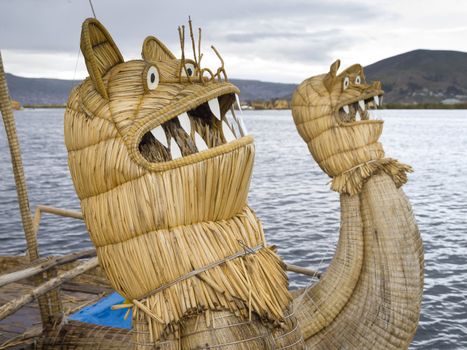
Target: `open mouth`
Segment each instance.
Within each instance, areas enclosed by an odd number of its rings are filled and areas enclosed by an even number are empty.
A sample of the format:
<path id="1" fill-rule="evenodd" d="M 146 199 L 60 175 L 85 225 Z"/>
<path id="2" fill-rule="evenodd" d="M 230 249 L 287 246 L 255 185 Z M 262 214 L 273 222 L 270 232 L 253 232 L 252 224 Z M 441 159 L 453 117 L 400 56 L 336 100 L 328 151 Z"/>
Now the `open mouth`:
<path id="1" fill-rule="evenodd" d="M 369 110 L 376 110 L 377 108 L 382 106 L 383 100 L 383 96 L 382 94 L 376 95 L 366 98 L 353 101 L 342 106 L 338 110 L 338 116 L 342 122 L 352 122 L 366 120 L 370 120 L 370 114 Z"/>
<path id="2" fill-rule="evenodd" d="M 165 162 L 190 155 L 210 149 L 232 142 L 246 135 L 247 131 L 240 114 L 234 111 L 233 104 L 237 101 L 239 106 L 237 94 L 229 93 L 211 99 L 197 106 L 174 117 L 144 134 L 139 145 L 139 150 L 142 156 L 148 161 L 152 163 L 156 163 Z"/>

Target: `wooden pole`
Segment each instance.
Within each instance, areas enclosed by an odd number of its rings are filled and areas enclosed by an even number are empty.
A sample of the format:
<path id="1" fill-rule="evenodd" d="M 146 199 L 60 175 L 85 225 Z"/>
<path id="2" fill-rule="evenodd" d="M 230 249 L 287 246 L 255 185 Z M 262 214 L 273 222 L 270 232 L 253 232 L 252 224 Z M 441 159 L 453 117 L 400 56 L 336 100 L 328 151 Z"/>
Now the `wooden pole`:
<path id="1" fill-rule="evenodd" d="M 58 257 L 55 257 L 41 261 L 41 263 L 25 268 L 25 269 L 6 274 L 0 276 L 0 287 L 1 287 L 7 284 L 15 282 L 19 280 L 31 277 L 38 274 L 46 271 L 54 267 L 70 263 L 75 261 L 79 259 L 94 257 L 96 253 L 95 249 L 90 249 L 73 253 Z"/>
<path id="2" fill-rule="evenodd" d="M 286 267 L 287 271 L 293 272 L 306 275 L 313 277 L 317 277 L 318 279 L 321 277 L 321 273 L 317 271 L 299 266 L 286 263 Z"/>
<path id="3" fill-rule="evenodd" d="M 62 209 L 48 206 L 40 205 L 39 204 L 36 208 L 36 212 L 38 210 L 41 212 L 43 212 L 60 216 L 83 220 L 83 216 L 81 212 Z"/>
<path id="4" fill-rule="evenodd" d="M 34 231 L 36 232 L 36 236 L 39 229 L 39 226 L 41 218 L 43 212 L 60 216 L 66 217 L 83 220 L 83 216 L 81 212 L 66 210 L 47 206 L 39 205 L 35 208 L 35 211 L 33 219 Z"/>
<path id="5" fill-rule="evenodd" d="M 17 192 L 23 229 L 25 233 L 28 255 L 31 262 L 39 258 L 38 247 L 33 221 L 30 209 L 26 181 L 21 156 L 19 141 L 17 136 L 15 123 L 5 76 L 1 52 L 0 53 L 0 108 L 10 149 L 12 165 Z M 43 298 L 39 299 L 39 304 L 42 322 L 44 326 L 48 325 L 54 318 L 54 311 L 49 306 L 52 302 L 59 312 L 61 312 L 61 303 L 57 292 L 52 292 L 50 299 L 46 296 Z M 38 281 L 41 282 L 40 278 Z"/>
<path id="6" fill-rule="evenodd" d="M 79 275 L 84 273 L 99 265 L 97 257 L 94 257 L 85 262 L 71 270 L 67 271 L 56 277 L 51 279 L 46 282 L 35 288 L 30 292 L 18 298 L 12 300 L 4 305 L 0 307 L 0 321 L 15 312 L 23 306 L 27 304 L 37 298 L 43 295 L 49 291 L 59 286 L 65 282 L 74 278 Z"/>
<path id="7" fill-rule="evenodd" d="M 21 153 L 19 143 L 17 136 L 13 113 L 11 107 L 11 103 L 6 82 L 1 54 L 0 52 L 0 107 L 10 149 L 13 170 L 19 203 L 22 222 L 26 237 L 27 247 L 30 260 L 32 261 L 38 258 L 38 249 L 29 203 L 26 183 L 24 171 L 21 157 Z"/>
<path id="8" fill-rule="evenodd" d="M 13 338 L 8 340 L 0 345 L 0 350 L 11 349 L 9 348 L 15 347 L 19 348 L 19 345 L 24 345 L 24 342 L 30 340 L 30 339 L 39 337 L 42 333 L 42 327 L 37 325 L 27 330 L 23 333 Z"/>

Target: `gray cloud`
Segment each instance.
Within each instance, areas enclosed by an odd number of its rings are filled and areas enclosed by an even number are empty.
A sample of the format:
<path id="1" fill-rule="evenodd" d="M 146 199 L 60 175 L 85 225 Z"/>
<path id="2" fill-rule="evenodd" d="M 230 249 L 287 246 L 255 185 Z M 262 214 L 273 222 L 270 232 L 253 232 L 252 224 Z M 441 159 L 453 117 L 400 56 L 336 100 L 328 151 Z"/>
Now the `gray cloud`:
<path id="1" fill-rule="evenodd" d="M 177 24 L 186 23 L 187 16 L 191 15 L 197 25 L 203 26 L 206 40 L 216 39 L 221 35 L 225 41 L 236 43 L 241 33 L 280 35 L 283 30 L 294 30 L 298 32 L 303 24 L 338 20 L 346 21 L 354 19 L 357 14 L 361 16 L 375 15 L 370 7 L 349 3 L 338 5 L 332 2 L 310 1 L 255 1 L 241 0 L 233 2 L 229 1 L 193 1 L 183 0 L 164 2 L 142 0 L 123 1 L 101 0 L 92 0 L 98 17 L 106 26 L 122 48 L 132 50 L 141 43 L 146 35 L 155 34 L 171 44 L 177 44 Z M 0 41 L 2 49 L 71 52 L 78 47 L 81 23 L 87 17 L 92 16 L 87 0 L 20 0 L 10 1 L 2 0 L 0 15 Z"/>
<path id="2" fill-rule="evenodd" d="M 444 17 L 440 14 L 447 11 L 452 21 L 442 21 L 436 39 L 431 35 L 425 47 L 447 46 L 448 42 L 461 43 L 465 30 L 454 32 L 458 39 L 449 30 L 446 35 L 442 30 L 464 23 L 463 18 L 449 12 L 453 1 L 448 0 L 438 5 L 427 5 L 422 14 L 414 10 L 418 7 L 402 0 L 382 0 L 377 2 L 370 0 L 332 1 L 316 0 L 240 0 L 234 1 L 208 0 L 196 1 L 188 0 L 166 1 L 144 0 L 119 1 L 113 0 L 92 0 L 99 20 L 106 26 L 127 59 L 139 57 L 143 40 L 148 35 L 155 35 L 170 47 L 175 53 L 179 52 L 177 26 L 187 22 L 188 15 L 192 16 L 195 27 L 201 26 L 203 30 L 203 43 L 206 48 L 212 43 L 221 51 L 234 76 L 267 79 L 278 65 L 295 68 L 295 74 L 290 70 L 288 81 L 297 81 L 301 68 L 312 64 L 320 69 L 328 66 L 332 59 L 348 55 L 353 59 L 371 61 L 418 47 L 417 40 L 421 40 L 424 30 L 431 29 L 430 24 Z M 11 65 L 17 74 L 28 74 L 35 69 L 48 75 L 57 67 L 55 76 L 59 76 L 68 65 L 67 78 L 73 70 L 79 45 L 81 25 L 84 19 L 92 15 L 87 0 L 0 0 L 0 48 L 16 61 Z M 83 76 L 85 72 L 81 62 L 78 70 Z M 462 45 L 458 44 L 450 49 L 460 49 Z"/>
<path id="3" fill-rule="evenodd" d="M 335 29 L 330 29 L 332 30 L 318 31 L 310 33 L 298 32 L 250 32 L 232 33 L 224 35 L 224 40 L 236 43 L 244 44 L 247 43 L 260 42 L 264 40 L 270 39 L 277 40 L 298 40 L 320 40 L 323 38 L 329 38 L 329 37 L 342 34 L 339 30 Z"/>

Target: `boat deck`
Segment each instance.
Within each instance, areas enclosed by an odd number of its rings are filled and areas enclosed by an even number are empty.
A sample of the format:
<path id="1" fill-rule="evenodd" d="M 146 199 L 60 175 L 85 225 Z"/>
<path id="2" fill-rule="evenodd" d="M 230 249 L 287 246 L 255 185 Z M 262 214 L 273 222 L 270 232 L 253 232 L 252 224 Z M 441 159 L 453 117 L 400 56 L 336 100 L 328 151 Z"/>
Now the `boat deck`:
<path id="1" fill-rule="evenodd" d="M 66 315 L 72 314 L 82 308 L 95 302 L 103 296 L 113 292 L 105 277 L 98 268 L 65 283 L 61 287 L 61 297 L 64 311 Z M 6 343 L 28 331 L 36 335 L 41 329 L 41 320 L 37 301 L 33 301 L 23 307 L 15 313 L 0 321 L 0 349 L 26 349 L 33 348 L 33 344 L 37 341 L 37 337 L 33 337 L 15 346 L 11 343 L 5 348 Z M 30 292 L 35 287 L 31 279 L 26 279 L 19 282 L 8 284 L 0 288 L 0 305 L 3 305 L 12 300 Z M 27 266 L 27 260 L 23 257 L 12 257 L 0 256 L 0 275 L 18 270 Z M 69 269 L 77 264 L 70 264 L 62 269 Z"/>
<path id="2" fill-rule="evenodd" d="M 131 343 L 131 334 L 130 330 L 93 325 L 69 320 L 61 327 L 57 327 L 59 333 L 53 332 L 42 338 L 42 328 L 39 307 L 37 301 L 33 301 L 4 319 L 0 321 L 0 350 L 7 349 L 35 349 L 37 344 L 42 348 L 46 348 L 50 350 L 61 349 L 86 349 L 93 350 L 97 348 L 104 350 L 127 349 Z M 65 315 L 69 315 L 97 301 L 101 298 L 113 292 L 113 290 L 99 267 L 97 267 L 65 283 L 60 286 L 60 295 Z M 31 292 L 35 285 L 31 279 L 25 279 L 18 282 L 10 283 L 0 288 L 0 306 Z M 0 256 L 0 275 L 23 269 L 29 265 L 26 257 Z M 76 266 L 80 262 L 75 262 L 62 266 L 57 270 L 59 274 Z M 303 290 L 292 291 L 292 296 L 297 297 Z"/>

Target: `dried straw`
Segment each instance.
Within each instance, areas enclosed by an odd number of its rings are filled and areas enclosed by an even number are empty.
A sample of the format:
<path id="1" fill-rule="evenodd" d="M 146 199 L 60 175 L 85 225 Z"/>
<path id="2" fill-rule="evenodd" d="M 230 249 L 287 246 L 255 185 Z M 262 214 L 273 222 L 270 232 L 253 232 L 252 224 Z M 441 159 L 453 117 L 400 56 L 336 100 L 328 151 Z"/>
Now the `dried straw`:
<path id="1" fill-rule="evenodd" d="M 341 194 L 341 208 L 344 216 L 340 242 L 354 248 L 347 255 L 339 254 L 339 247 L 330 267 L 321 280 L 327 279 L 329 284 L 334 280 L 334 285 L 328 286 L 319 283 L 300 298 L 297 316 L 302 327 L 308 348 L 317 349 L 336 349 L 340 348 L 363 349 L 407 349 L 417 329 L 423 290 L 423 247 L 419 232 L 408 201 L 401 189 L 397 189 L 392 179 L 384 173 L 371 176 L 366 182 L 360 194 L 352 196 Z M 347 261 L 339 261 L 341 256 L 348 256 Z"/>
<path id="2" fill-rule="evenodd" d="M 338 192 L 352 195 L 361 191 L 364 182 L 373 174 L 382 171 L 392 176 L 398 188 L 407 181 L 406 173 L 411 172 L 412 168 L 393 159 L 386 158 L 382 145 L 378 141 L 382 131 L 383 122 L 379 120 L 344 121 L 339 115 L 339 108 L 343 105 L 383 93 L 380 82 L 376 82 L 370 85 L 363 82 L 356 88 L 352 88 L 342 91 L 342 80 L 345 76 L 356 75 L 355 70 L 363 77 L 363 72 L 359 65 L 354 65 L 338 76 L 334 75 L 339 65 L 337 61 L 328 74 L 316 76 L 305 80 L 293 94 L 292 103 L 292 114 L 299 133 L 307 144 L 311 154 L 319 165 L 332 179 L 332 189 Z"/>
<path id="3" fill-rule="evenodd" d="M 358 101 L 372 102 L 374 97 L 382 94 L 380 83 L 366 84 L 361 66 L 355 65 L 336 75 L 339 65 L 339 61 L 331 65 L 330 73 L 306 79 L 293 94 L 292 113 L 299 133 L 306 142 L 311 153 L 319 165 L 332 179 L 332 189 L 341 193 L 341 228 L 338 246 L 330 266 L 317 284 L 306 289 L 295 301 L 296 313 L 308 348 L 317 349 L 402 349 L 408 347 L 417 327 L 423 288 L 423 248 L 420 236 L 409 202 L 400 188 L 407 180 L 406 172 L 412 171 L 410 167 L 390 158 L 384 158 L 383 146 L 378 142 L 382 129 L 382 121 L 368 120 L 352 121 L 352 114 L 339 111 L 344 106 L 355 111 Z M 342 83 L 346 77 L 349 83 L 345 89 Z M 355 83 L 357 74 L 362 79 L 360 83 Z"/>
<path id="4" fill-rule="evenodd" d="M 219 330 L 212 333 L 214 343 L 233 348 L 256 349 L 264 337 L 274 340 L 275 333 L 282 336 L 277 342 L 291 349 L 303 349 L 299 329 L 293 316 L 287 311 L 291 301 L 284 264 L 271 248 L 267 247 L 260 222 L 246 203 L 254 158 L 253 140 L 249 135 L 227 145 L 220 131 L 220 122 L 192 121 L 192 128 L 202 136 L 210 148 L 200 153 L 179 131 L 178 122 L 168 120 L 217 96 L 224 112 L 229 108 L 238 89 L 228 82 L 207 81 L 200 76 L 184 80 L 180 75 L 180 67 L 184 65 L 184 58 L 178 61 L 154 36 L 146 39 L 143 48 L 144 61 L 120 62 L 118 53 L 109 35 L 94 18 L 83 26 L 82 49 L 91 76 L 71 93 L 65 116 L 65 139 L 72 178 L 81 203 L 83 215 L 101 265 L 113 287 L 132 302 L 134 332 L 133 341 L 136 348 L 158 346 L 163 349 L 192 348 L 204 338 L 197 335 L 197 329 L 212 328 L 211 317 L 225 316 Z M 184 157 L 174 160 L 166 150 L 140 146 L 144 135 L 152 128 L 165 122 L 169 136 L 187 143 L 181 150 Z M 156 66 L 160 74 L 159 87 L 154 91 L 145 90 L 143 76 L 148 64 Z M 213 76 L 225 75 L 222 58 L 222 65 Z M 194 50 L 194 38 L 190 22 L 190 33 Z M 180 39 L 184 41 L 184 30 L 180 27 Z M 198 65 L 202 55 L 198 52 Z"/>

